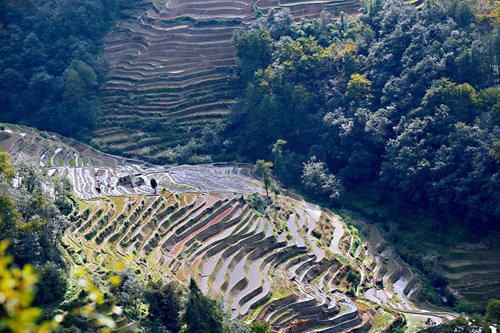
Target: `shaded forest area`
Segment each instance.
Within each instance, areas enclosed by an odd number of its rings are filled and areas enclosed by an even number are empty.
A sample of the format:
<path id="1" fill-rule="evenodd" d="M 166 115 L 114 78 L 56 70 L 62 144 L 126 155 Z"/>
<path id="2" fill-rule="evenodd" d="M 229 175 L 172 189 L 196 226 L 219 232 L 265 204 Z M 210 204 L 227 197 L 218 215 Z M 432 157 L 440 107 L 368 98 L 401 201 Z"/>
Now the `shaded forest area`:
<path id="1" fill-rule="evenodd" d="M 390 203 L 403 212 L 430 211 L 441 220 L 441 234 L 456 226 L 468 228 L 474 237 L 482 237 L 500 221 L 500 90 L 499 86 L 500 44 L 499 3 L 494 1 L 428 1 L 420 9 L 397 0 L 366 2 L 359 18 L 342 15 L 335 23 L 325 18 L 294 24 L 286 10 L 260 19 L 253 30 L 240 33 L 235 39 L 240 61 L 239 78 L 242 94 L 222 135 L 232 143 L 228 156 L 252 161 L 263 158 L 274 162 L 274 171 L 285 185 L 300 187 L 319 200 L 341 203 L 339 192 L 348 193 L 374 187 L 386 203 Z"/>
<path id="2" fill-rule="evenodd" d="M 98 108 L 97 92 L 99 83 L 103 80 L 105 65 L 98 57 L 103 36 L 125 8 L 135 6 L 135 0 L 50 0 L 45 1 L 27 0 L 18 1 L 10 0 L 0 0 L 0 84 L 0 121 L 24 124 L 46 130 L 54 131 L 64 135 L 82 138 L 87 132 L 95 127 Z"/>

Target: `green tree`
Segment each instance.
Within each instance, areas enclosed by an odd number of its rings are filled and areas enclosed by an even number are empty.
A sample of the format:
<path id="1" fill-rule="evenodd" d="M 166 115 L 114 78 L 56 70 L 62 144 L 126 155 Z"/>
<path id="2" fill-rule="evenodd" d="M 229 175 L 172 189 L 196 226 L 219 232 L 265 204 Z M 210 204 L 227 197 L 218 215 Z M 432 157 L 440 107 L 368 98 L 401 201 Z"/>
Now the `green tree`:
<path id="1" fill-rule="evenodd" d="M 85 100 L 87 93 L 85 83 L 82 79 L 77 71 L 71 67 L 69 67 L 64 71 L 63 76 L 64 91 L 63 96 L 64 100 L 68 105 L 77 106 L 81 106 Z"/>
<path id="2" fill-rule="evenodd" d="M 222 324 L 223 318 L 216 305 L 216 301 L 210 299 L 202 295 L 195 281 L 191 278 L 189 289 L 189 295 L 184 316 L 184 322 L 187 326 L 186 333 L 204 333 L 208 332 L 215 333 L 223 333 L 223 326 Z"/>
<path id="3" fill-rule="evenodd" d="M 157 186 L 158 184 L 155 178 L 151 178 L 150 183 L 151 186 L 155 192 L 156 193 Z"/>
<path id="4" fill-rule="evenodd" d="M 269 191 L 268 193 L 269 188 L 272 183 L 271 170 L 273 166 L 273 163 L 264 161 L 265 160 L 257 160 L 256 164 L 253 170 L 253 172 L 257 177 L 262 178 L 262 181 L 265 188 L 267 198 L 268 196 L 269 198 Z"/>
<path id="5" fill-rule="evenodd" d="M 0 192 L 4 195 L 1 199 L 1 206 L 2 212 L 5 216 L 2 228 L 9 230 L 8 236 L 14 239 L 17 245 L 9 250 L 18 264 L 30 263 L 35 264 L 43 264 L 48 261 L 52 261 L 56 263 L 62 263 L 57 243 L 61 238 L 68 223 L 66 213 L 72 210 L 72 203 L 66 199 L 70 196 L 71 188 L 68 182 L 55 177 L 49 178 L 45 171 L 24 156 L 20 154 L 13 162 L 18 180 L 16 186 L 11 182 L 0 181 Z M 65 207 L 67 202 L 70 207 Z M 6 235 L 2 233 L 0 237 Z M 63 209 L 64 213 L 59 208 Z"/>
<path id="6" fill-rule="evenodd" d="M 89 93 L 98 86 L 97 76 L 92 67 L 80 60 L 74 60 L 70 66 L 77 72 L 82 83 L 87 93 Z"/>
<path id="7" fill-rule="evenodd" d="M 460 27 L 465 28 L 469 26 L 473 22 L 475 18 L 475 13 L 476 9 L 474 5 L 474 1 L 468 0 L 453 0 L 449 9 L 448 8 L 449 13 L 458 24 Z"/>
<path id="8" fill-rule="evenodd" d="M 19 221 L 20 215 L 10 197 L 5 195 L 0 195 L 0 240 L 6 237 L 12 237 L 16 231 L 18 222 Z"/>
<path id="9" fill-rule="evenodd" d="M 324 162 L 319 161 L 316 156 L 312 156 L 310 160 L 304 164 L 303 172 L 301 177 L 304 187 L 312 194 L 317 197 L 327 196 L 331 200 L 337 200 L 341 195 L 343 191 L 343 187 L 340 181 L 329 171 Z"/>
<path id="10" fill-rule="evenodd" d="M 235 37 L 235 41 L 237 49 L 237 54 L 240 61 L 241 74 L 243 82 L 247 82 L 253 75 L 256 70 L 260 68 L 266 68 L 272 59 L 272 52 L 273 46 L 271 37 L 269 31 L 262 29 L 258 29 L 247 32 L 242 32 Z"/>
<path id="11" fill-rule="evenodd" d="M 283 146 L 287 145 L 287 141 L 280 139 L 279 138 L 273 146 L 272 151 L 274 166 L 278 173 L 279 174 L 281 174 L 286 171 L 284 168 Z"/>
<path id="12" fill-rule="evenodd" d="M 495 141 L 494 144 L 493 148 L 490 152 L 490 154 L 496 161 L 496 162 L 500 164 L 500 141 Z"/>
<path id="13" fill-rule="evenodd" d="M 179 284 L 173 282 L 163 285 L 156 283 L 151 284 L 145 294 L 146 299 L 150 306 L 149 315 L 149 319 L 153 321 L 159 320 L 163 326 L 172 332 L 175 333 L 179 332 L 181 325 L 179 314 L 181 310 L 181 298 L 182 292 Z"/>
<path id="14" fill-rule="evenodd" d="M 250 332 L 253 333 L 269 333 L 271 332 L 269 324 L 268 324 L 264 322 L 254 322 L 250 324 Z"/>
<path id="15" fill-rule="evenodd" d="M 9 161 L 9 157 L 8 153 L 4 152 L 0 152 L 0 175 L 4 176 L 8 181 L 12 180 L 15 174 L 15 170 L 11 168 L 13 167 L 12 166 Z"/>
<path id="16" fill-rule="evenodd" d="M 61 300 L 66 291 L 67 285 L 67 276 L 65 271 L 55 263 L 49 261 L 42 266 L 37 268 L 40 276 L 40 279 L 37 285 L 34 302 L 35 305 L 49 304 Z"/>
<path id="17" fill-rule="evenodd" d="M 426 115 L 430 115 L 435 113 L 436 109 L 442 105 L 448 106 L 450 114 L 454 117 L 455 120 L 463 121 L 471 123 L 478 114 L 478 96 L 475 89 L 470 84 L 466 83 L 457 85 L 457 84 L 447 79 L 442 79 L 435 82 L 431 88 L 426 93 L 422 101 L 422 107 Z"/>
<path id="18" fill-rule="evenodd" d="M 363 100 L 369 94 L 371 90 L 371 81 L 367 79 L 365 75 L 356 73 L 352 74 L 347 86 L 347 90 L 345 94 L 345 100 L 347 104 L 354 102 L 358 103 Z"/>
<path id="19" fill-rule="evenodd" d="M 500 300 L 496 299 L 490 299 L 487 306 L 486 316 L 486 320 L 497 325 L 500 324 Z"/>

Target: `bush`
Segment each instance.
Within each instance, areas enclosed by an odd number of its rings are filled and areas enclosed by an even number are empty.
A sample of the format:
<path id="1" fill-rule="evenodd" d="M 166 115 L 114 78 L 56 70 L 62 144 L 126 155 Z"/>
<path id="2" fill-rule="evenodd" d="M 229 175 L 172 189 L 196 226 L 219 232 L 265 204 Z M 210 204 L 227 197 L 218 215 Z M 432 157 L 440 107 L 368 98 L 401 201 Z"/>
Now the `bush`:
<path id="1" fill-rule="evenodd" d="M 270 331 L 270 325 L 264 322 L 253 322 L 250 326 L 251 333 L 269 333 Z"/>
<path id="2" fill-rule="evenodd" d="M 5 125 L 4 124 L 0 124 L 0 131 L 4 131 L 5 129 Z"/>
<path id="3" fill-rule="evenodd" d="M 321 239 L 322 235 L 320 230 L 316 229 L 315 228 L 312 232 L 312 234 L 315 238 L 320 239 Z"/>
<path id="4" fill-rule="evenodd" d="M 437 305 L 441 305 L 438 294 L 437 293 L 430 280 L 426 278 L 422 278 L 423 285 L 422 292 L 422 296 L 427 300 L 433 304 Z"/>
<path id="5" fill-rule="evenodd" d="M 488 321 L 498 325 L 499 323 L 500 325 L 500 300 L 496 299 L 490 299 L 487 306 L 486 318 Z"/>
<path id="6" fill-rule="evenodd" d="M 349 270 L 347 274 L 346 279 L 353 287 L 359 284 L 361 277 L 359 273 L 353 270 Z"/>
<path id="7" fill-rule="evenodd" d="M 40 270 L 40 279 L 37 285 L 37 290 L 34 302 L 35 305 L 48 304 L 61 300 L 64 295 L 66 291 L 67 285 L 64 270 L 59 267 L 59 266 L 52 262 L 47 262 Z"/>
<path id="8" fill-rule="evenodd" d="M 454 309 L 457 312 L 467 313 L 469 314 L 476 313 L 480 313 L 484 311 L 484 307 L 483 305 L 470 303 L 466 301 L 459 301 L 455 304 Z"/>

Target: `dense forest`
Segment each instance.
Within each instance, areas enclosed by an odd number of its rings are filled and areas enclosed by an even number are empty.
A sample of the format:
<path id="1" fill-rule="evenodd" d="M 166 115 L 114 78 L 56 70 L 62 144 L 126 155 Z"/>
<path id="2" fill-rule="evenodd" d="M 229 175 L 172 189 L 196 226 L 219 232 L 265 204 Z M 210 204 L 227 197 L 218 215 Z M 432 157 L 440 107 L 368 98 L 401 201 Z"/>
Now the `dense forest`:
<path id="1" fill-rule="evenodd" d="M 443 221 L 444 233 L 450 224 L 468 227 L 476 235 L 483 235 L 500 220 L 500 130 L 499 126 L 500 114 L 499 66 L 500 62 L 499 5 L 493 1 L 427 1 L 420 9 L 396 0 L 366 2 L 362 16 L 356 17 L 343 15 L 334 23 L 327 18 L 295 24 L 285 10 L 259 20 L 253 30 L 240 33 L 235 39 L 240 60 L 239 75 L 242 97 L 234 107 L 228 124 L 222 134 L 231 141 L 233 150 L 250 161 L 261 157 L 274 162 L 274 171 L 286 185 L 303 186 L 304 190 L 320 200 L 338 201 L 341 194 L 365 186 L 379 188 L 386 202 L 395 203 L 402 210 L 419 208 L 434 212 Z"/>
<path id="2" fill-rule="evenodd" d="M 42 129 L 58 132 L 62 134 L 81 138 L 95 127 L 98 108 L 97 90 L 105 71 L 105 65 L 98 55 L 101 49 L 101 40 L 123 9 L 134 5 L 134 1 L 124 0 L 57 0 L 43 1 L 25 0 L 21 1 L 1 0 L 0 5 L 0 90 L 0 121 L 22 123 Z"/>

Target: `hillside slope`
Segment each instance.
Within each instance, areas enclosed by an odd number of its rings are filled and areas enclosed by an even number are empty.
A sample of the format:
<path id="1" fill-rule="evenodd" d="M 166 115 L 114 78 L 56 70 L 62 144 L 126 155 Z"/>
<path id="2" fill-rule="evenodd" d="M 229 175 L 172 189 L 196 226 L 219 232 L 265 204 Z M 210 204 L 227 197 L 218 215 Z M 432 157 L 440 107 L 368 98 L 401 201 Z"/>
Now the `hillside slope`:
<path id="1" fill-rule="evenodd" d="M 229 70 L 236 65 L 236 50 L 232 43 L 234 32 L 247 27 L 254 22 L 256 13 L 287 7 L 296 19 L 318 17 L 323 10 L 333 15 L 338 14 L 340 10 L 351 11 L 358 7 L 358 0 L 328 0 L 306 1 L 274 0 L 216 0 L 204 1 L 170 0 L 160 9 L 153 3 L 142 1 L 145 11 L 138 16 L 119 22 L 105 39 L 104 58 L 109 65 L 107 80 L 100 89 L 101 113 L 94 142 L 106 150 L 129 156 L 148 156 L 157 160 L 166 159 L 167 148 L 186 143 L 193 138 L 200 138 L 203 128 L 215 123 L 228 113 L 235 100 L 234 82 Z"/>
<path id="2" fill-rule="evenodd" d="M 357 230 L 345 224 L 340 217 L 295 195 L 279 194 L 266 204 L 260 184 L 250 173 L 250 167 L 245 165 L 203 165 L 166 168 L 104 154 L 84 145 L 50 134 L 42 134 L 25 127 L 10 125 L 1 133 L 0 147 L 14 158 L 22 152 L 49 170 L 50 175 L 68 176 L 74 186 L 79 208 L 70 215 L 71 225 L 65 233 L 64 245 L 74 264 L 104 274 L 117 262 L 129 262 L 130 268 L 148 279 L 168 281 L 177 280 L 185 284 L 193 277 L 203 292 L 213 297 L 222 297 L 232 317 L 269 322 L 274 332 L 293 326 L 301 332 L 362 332 L 383 330 L 405 317 L 410 331 L 419 327 L 429 318 L 438 323 L 453 318 L 453 314 L 424 312 L 413 303 L 420 287 L 418 277 L 397 259 L 374 229 L 367 241 L 361 240 Z M 149 186 L 153 177 L 159 182 L 157 193 Z"/>

